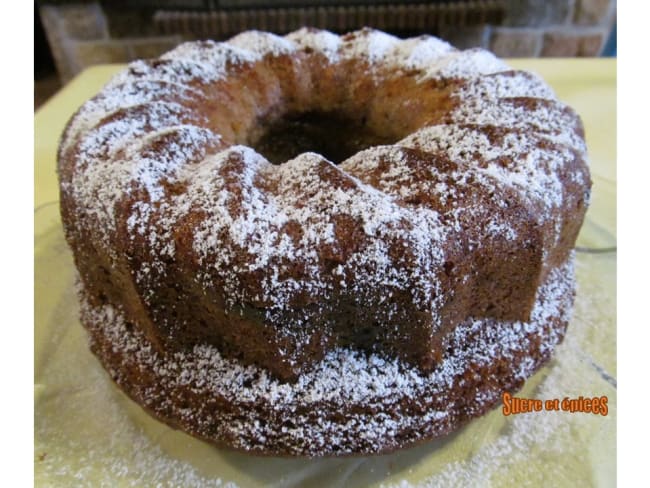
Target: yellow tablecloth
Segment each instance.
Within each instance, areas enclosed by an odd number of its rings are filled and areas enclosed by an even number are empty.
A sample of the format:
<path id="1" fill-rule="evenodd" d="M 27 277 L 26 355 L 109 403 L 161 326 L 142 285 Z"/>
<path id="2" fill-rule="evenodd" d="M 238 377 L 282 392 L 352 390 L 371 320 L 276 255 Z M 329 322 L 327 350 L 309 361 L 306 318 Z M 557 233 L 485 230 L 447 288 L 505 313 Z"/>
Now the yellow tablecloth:
<path id="1" fill-rule="evenodd" d="M 69 116 L 122 66 L 112 65 L 88 68 L 35 114 L 35 481 L 38 486 L 234 486 L 412 486 L 498 486 L 502 485 L 613 486 L 616 475 L 616 252 L 579 252 L 577 261 L 578 293 L 574 316 L 567 335 L 551 363 L 530 380 L 518 395 L 543 399 L 608 396 L 608 416 L 583 413 L 543 412 L 504 417 L 498 408 L 449 438 L 386 456 L 347 459 L 295 460 L 252 457 L 214 448 L 152 420 L 112 385 L 111 381 L 87 349 L 85 334 L 78 321 L 78 308 L 73 289 L 74 268 L 60 227 L 55 159 L 58 139 Z M 538 60 L 512 60 L 511 65 L 540 73 L 553 87 L 560 98 L 575 108 L 584 119 L 594 184 L 591 207 L 577 244 L 583 248 L 606 248 L 616 246 L 616 60 Z"/>

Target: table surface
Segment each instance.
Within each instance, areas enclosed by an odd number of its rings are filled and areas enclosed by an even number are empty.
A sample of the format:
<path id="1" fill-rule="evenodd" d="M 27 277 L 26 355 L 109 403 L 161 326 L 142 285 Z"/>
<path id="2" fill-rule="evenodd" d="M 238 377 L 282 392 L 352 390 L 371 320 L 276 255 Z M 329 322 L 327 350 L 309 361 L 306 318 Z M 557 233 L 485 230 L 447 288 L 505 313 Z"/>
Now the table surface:
<path id="1" fill-rule="evenodd" d="M 544 412 L 505 417 L 498 408 L 450 437 L 386 456 L 319 460 L 258 458 L 216 449 L 151 419 L 114 387 L 87 347 L 85 334 L 78 320 L 78 306 L 74 291 L 74 266 L 62 233 L 58 209 L 58 186 L 55 168 L 57 142 L 68 119 L 83 102 L 95 94 L 123 65 L 101 65 L 84 71 L 35 113 L 35 484 L 97 485 L 103 481 L 122 486 L 188 485 L 217 486 L 266 486 L 443 485 L 498 486 L 508 483 L 560 486 L 612 486 L 616 477 L 616 61 L 612 59 L 510 59 L 512 67 L 538 72 L 555 90 L 559 98 L 575 108 L 584 121 L 593 182 L 592 203 L 578 240 L 577 267 L 578 289 L 574 314 L 567 336 L 550 363 L 527 382 L 519 396 L 547 399 L 607 396 L 609 410 L 606 416 L 582 413 Z"/>

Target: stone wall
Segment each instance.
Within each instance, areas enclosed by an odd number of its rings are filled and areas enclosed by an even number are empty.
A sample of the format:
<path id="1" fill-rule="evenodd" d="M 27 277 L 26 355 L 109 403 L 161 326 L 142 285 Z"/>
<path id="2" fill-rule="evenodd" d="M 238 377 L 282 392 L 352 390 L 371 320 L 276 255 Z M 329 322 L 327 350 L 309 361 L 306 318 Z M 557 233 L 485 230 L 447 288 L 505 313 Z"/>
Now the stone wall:
<path id="1" fill-rule="evenodd" d="M 172 48 L 184 40 L 180 35 L 160 36 L 143 28 L 146 23 L 134 16 L 124 22 L 128 25 L 130 21 L 143 35 L 122 36 L 109 30 L 109 19 L 98 1 L 85 3 L 57 4 L 44 4 L 38 7 L 60 78 L 64 83 L 87 67 L 95 64 L 124 63 L 134 59 L 156 57 Z"/>
<path id="2" fill-rule="evenodd" d="M 499 15 L 497 20 L 488 16 L 483 23 L 467 25 L 446 24 L 439 21 L 423 29 L 447 40 L 460 48 L 483 47 L 491 50 L 501 57 L 538 57 L 597 56 L 601 53 L 614 24 L 616 13 L 616 0 L 494 0 L 486 4 L 502 9 L 503 15 Z M 105 63 L 122 63 L 139 58 L 156 57 L 186 39 L 192 39 L 191 30 L 180 23 L 176 31 L 167 24 L 162 28 L 155 20 L 165 17 L 160 10 L 148 9 L 127 10 L 103 5 L 99 1 L 53 2 L 45 1 L 39 4 L 39 10 L 60 78 L 64 83 L 88 66 Z"/>
<path id="3" fill-rule="evenodd" d="M 512 5 L 502 26 L 491 27 L 490 43 L 486 46 L 497 55 L 504 57 L 555 57 L 596 56 L 600 55 L 614 24 L 616 11 L 616 0 L 511 0 L 507 3 Z"/>

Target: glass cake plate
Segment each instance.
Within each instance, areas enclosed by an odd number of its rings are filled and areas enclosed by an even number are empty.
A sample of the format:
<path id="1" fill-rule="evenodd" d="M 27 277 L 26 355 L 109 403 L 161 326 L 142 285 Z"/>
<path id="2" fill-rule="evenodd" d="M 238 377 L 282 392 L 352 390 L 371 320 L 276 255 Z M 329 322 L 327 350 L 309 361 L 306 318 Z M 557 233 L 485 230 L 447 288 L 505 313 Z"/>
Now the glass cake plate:
<path id="1" fill-rule="evenodd" d="M 613 486 L 616 479 L 616 265 L 615 62 L 611 60 L 516 60 L 511 65 L 539 72 L 556 90 L 560 98 L 578 110 L 585 123 L 594 183 L 592 204 L 578 241 L 576 268 L 578 288 L 573 317 L 566 336 L 550 363 L 529 380 L 516 396 L 543 400 L 607 397 L 607 414 L 544 410 L 537 412 L 504 416 L 500 407 L 446 438 L 389 455 L 316 460 L 255 457 L 213 447 L 154 420 L 117 389 L 88 348 L 86 334 L 80 324 L 74 286 L 75 272 L 70 252 L 63 236 L 58 207 L 54 162 L 58 136 L 71 113 L 121 67 L 103 66 L 85 71 L 36 114 L 35 209 L 35 423 L 34 464 L 36 486 L 312 486 L 536 486 Z"/>

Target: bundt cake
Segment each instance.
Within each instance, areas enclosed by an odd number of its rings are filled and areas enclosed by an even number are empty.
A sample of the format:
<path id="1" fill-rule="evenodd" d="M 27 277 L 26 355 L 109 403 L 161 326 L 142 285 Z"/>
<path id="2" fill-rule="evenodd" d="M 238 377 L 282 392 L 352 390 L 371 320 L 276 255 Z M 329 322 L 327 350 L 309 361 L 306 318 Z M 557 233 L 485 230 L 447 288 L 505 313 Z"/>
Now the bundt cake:
<path id="1" fill-rule="evenodd" d="M 445 434 L 493 407 L 504 391 L 516 391 L 549 357 L 563 337 L 573 301 L 573 247 L 587 207 L 591 187 L 581 120 L 539 77 L 512 69 L 483 49 L 460 51 L 431 35 L 403 40 L 369 28 L 342 36 L 306 27 L 283 37 L 256 31 L 245 32 L 225 42 L 187 42 L 158 59 L 133 62 L 72 117 L 63 135 L 58 154 L 62 221 L 78 272 L 83 325 L 88 329 L 92 348 L 114 380 L 131 397 L 162 421 L 216 444 L 258 454 L 315 456 L 382 453 Z"/>

